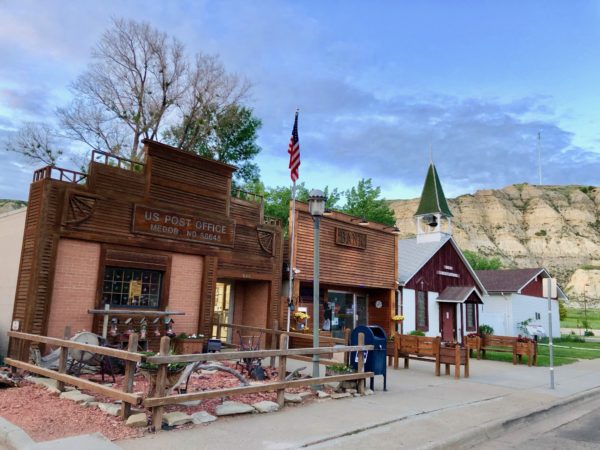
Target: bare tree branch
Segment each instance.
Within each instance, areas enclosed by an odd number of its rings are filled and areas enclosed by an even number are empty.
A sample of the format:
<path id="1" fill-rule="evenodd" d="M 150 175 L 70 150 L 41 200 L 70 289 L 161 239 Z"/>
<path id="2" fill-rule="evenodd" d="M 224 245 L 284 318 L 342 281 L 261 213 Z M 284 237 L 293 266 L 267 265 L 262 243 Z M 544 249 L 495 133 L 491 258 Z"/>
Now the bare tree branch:
<path id="1" fill-rule="evenodd" d="M 41 123 L 29 122 L 24 124 L 22 128 L 18 130 L 16 134 L 7 144 L 7 150 L 21 154 L 31 161 L 45 163 L 43 164 L 54 166 L 64 151 L 59 149 L 58 136 L 48 125 Z"/>

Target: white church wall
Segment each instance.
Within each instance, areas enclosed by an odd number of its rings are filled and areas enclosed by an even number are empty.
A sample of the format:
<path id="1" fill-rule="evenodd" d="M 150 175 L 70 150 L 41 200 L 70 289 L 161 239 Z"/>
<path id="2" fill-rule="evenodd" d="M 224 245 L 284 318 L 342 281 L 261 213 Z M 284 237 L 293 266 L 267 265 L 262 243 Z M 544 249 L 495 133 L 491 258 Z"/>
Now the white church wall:
<path id="1" fill-rule="evenodd" d="M 505 297 L 501 295 L 486 295 L 483 299 L 484 304 L 480 308 L 479 325 L 490 325 L 494 330 L 494 334 L 499 335 L 512 335 L 512 329 L 509 330 L 508 324 L 511 323 L 511 304 L 510 297 Z"/>

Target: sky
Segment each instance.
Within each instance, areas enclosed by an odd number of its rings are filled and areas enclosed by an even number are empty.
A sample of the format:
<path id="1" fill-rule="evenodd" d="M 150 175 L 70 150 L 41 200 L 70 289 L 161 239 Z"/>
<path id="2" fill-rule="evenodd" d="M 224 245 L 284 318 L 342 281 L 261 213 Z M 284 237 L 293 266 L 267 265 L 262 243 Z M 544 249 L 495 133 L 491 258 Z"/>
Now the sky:
<path id="1" fill-rule="evenodd" d="M 70 85 L 91 61 L 91 50 L 114 17 L 144 21 L 184 42 L 190 56 L 198 52 L 218 55 L 228 71 L 244 76 L 254 85 L 249 105 L 262 121 L 258 142 L 262 149 L 257 161 L 266 186 L 290 185 L 287 149 L 296 108 L 300 108 L 299 129 L 301 157 L 300 180 L 310 188 L 336 187 L 342 190 L 355 186 L 360 178 L 371 178 L 387 199 L 414 198 L 420 194 L 431 154 L 448 197 L 524 182 L 538 184 L 538 145 L 541 150 L 543 184 L 599 185 L 600 174 L 600 1 L 493 1 L 332 1 L 243 1 L 224 0 L 200 1 L 56 1 L 0 0 L 0 197 L 26 200 L 33 170 L 39 166 L 5 150 L 7 140 L 27 121 L 54 122 L 56 109 L 71 102 Z M 79 144 L 71 143 L 67 150 L 81 151 Z"/>

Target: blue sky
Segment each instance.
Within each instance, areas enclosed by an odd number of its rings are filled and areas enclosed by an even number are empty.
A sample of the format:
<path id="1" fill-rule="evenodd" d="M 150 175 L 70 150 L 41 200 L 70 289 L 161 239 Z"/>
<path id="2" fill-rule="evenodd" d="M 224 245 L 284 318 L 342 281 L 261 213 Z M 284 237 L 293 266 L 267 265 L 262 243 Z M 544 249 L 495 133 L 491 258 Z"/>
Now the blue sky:
<path id="1" fill-rule="evenodd" d="M 182 40 L 190 54 L 200 51 L 219 55 L 228 70 L 244 75 L 254 84 L 251 105 L 264 123 L 258 140 L 263 150 L 257 161 L 266 185 L 289 184 L 286 150 L 296 106 L 300 108 L 300 134 L 302 161 L 299 178 L 312 188 L 332 187 L 349 188 L 361 178 L 372 178 L 387 198 L 411 198 L 419 195 L 428 163 L 430 145 L 448 196 L 523 182 L 537 183 L 536 135 L 541 130 L 544 184 L 598 184 L 600 169 L 600 2 L 591 1 L 293 1 L 70 1 L 0 0 L 0 198 L 26 199 L 33 167 L 17 155 L 5 152 L 2 143 L 25 121 L 52 121 L 55 109 L 70 102 L 69 85 L 90 61 L 90 50 L 114 17 L 144 20 Z"/>

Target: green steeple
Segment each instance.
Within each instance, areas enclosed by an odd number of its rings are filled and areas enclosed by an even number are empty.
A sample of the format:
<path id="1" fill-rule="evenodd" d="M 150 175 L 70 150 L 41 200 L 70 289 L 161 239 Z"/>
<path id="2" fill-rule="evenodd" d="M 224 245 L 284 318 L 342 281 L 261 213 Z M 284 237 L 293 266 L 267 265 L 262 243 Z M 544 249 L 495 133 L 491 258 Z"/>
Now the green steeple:
<path id="1" fill-rule="evenodd" d="M 448 217 L 453 217 L 444 194 L 443 189 L 433 162 L 432 162 L 429 167 L 422 193 L 419 206 L 415 215 L 416 216 L 439 213 Z"/>

